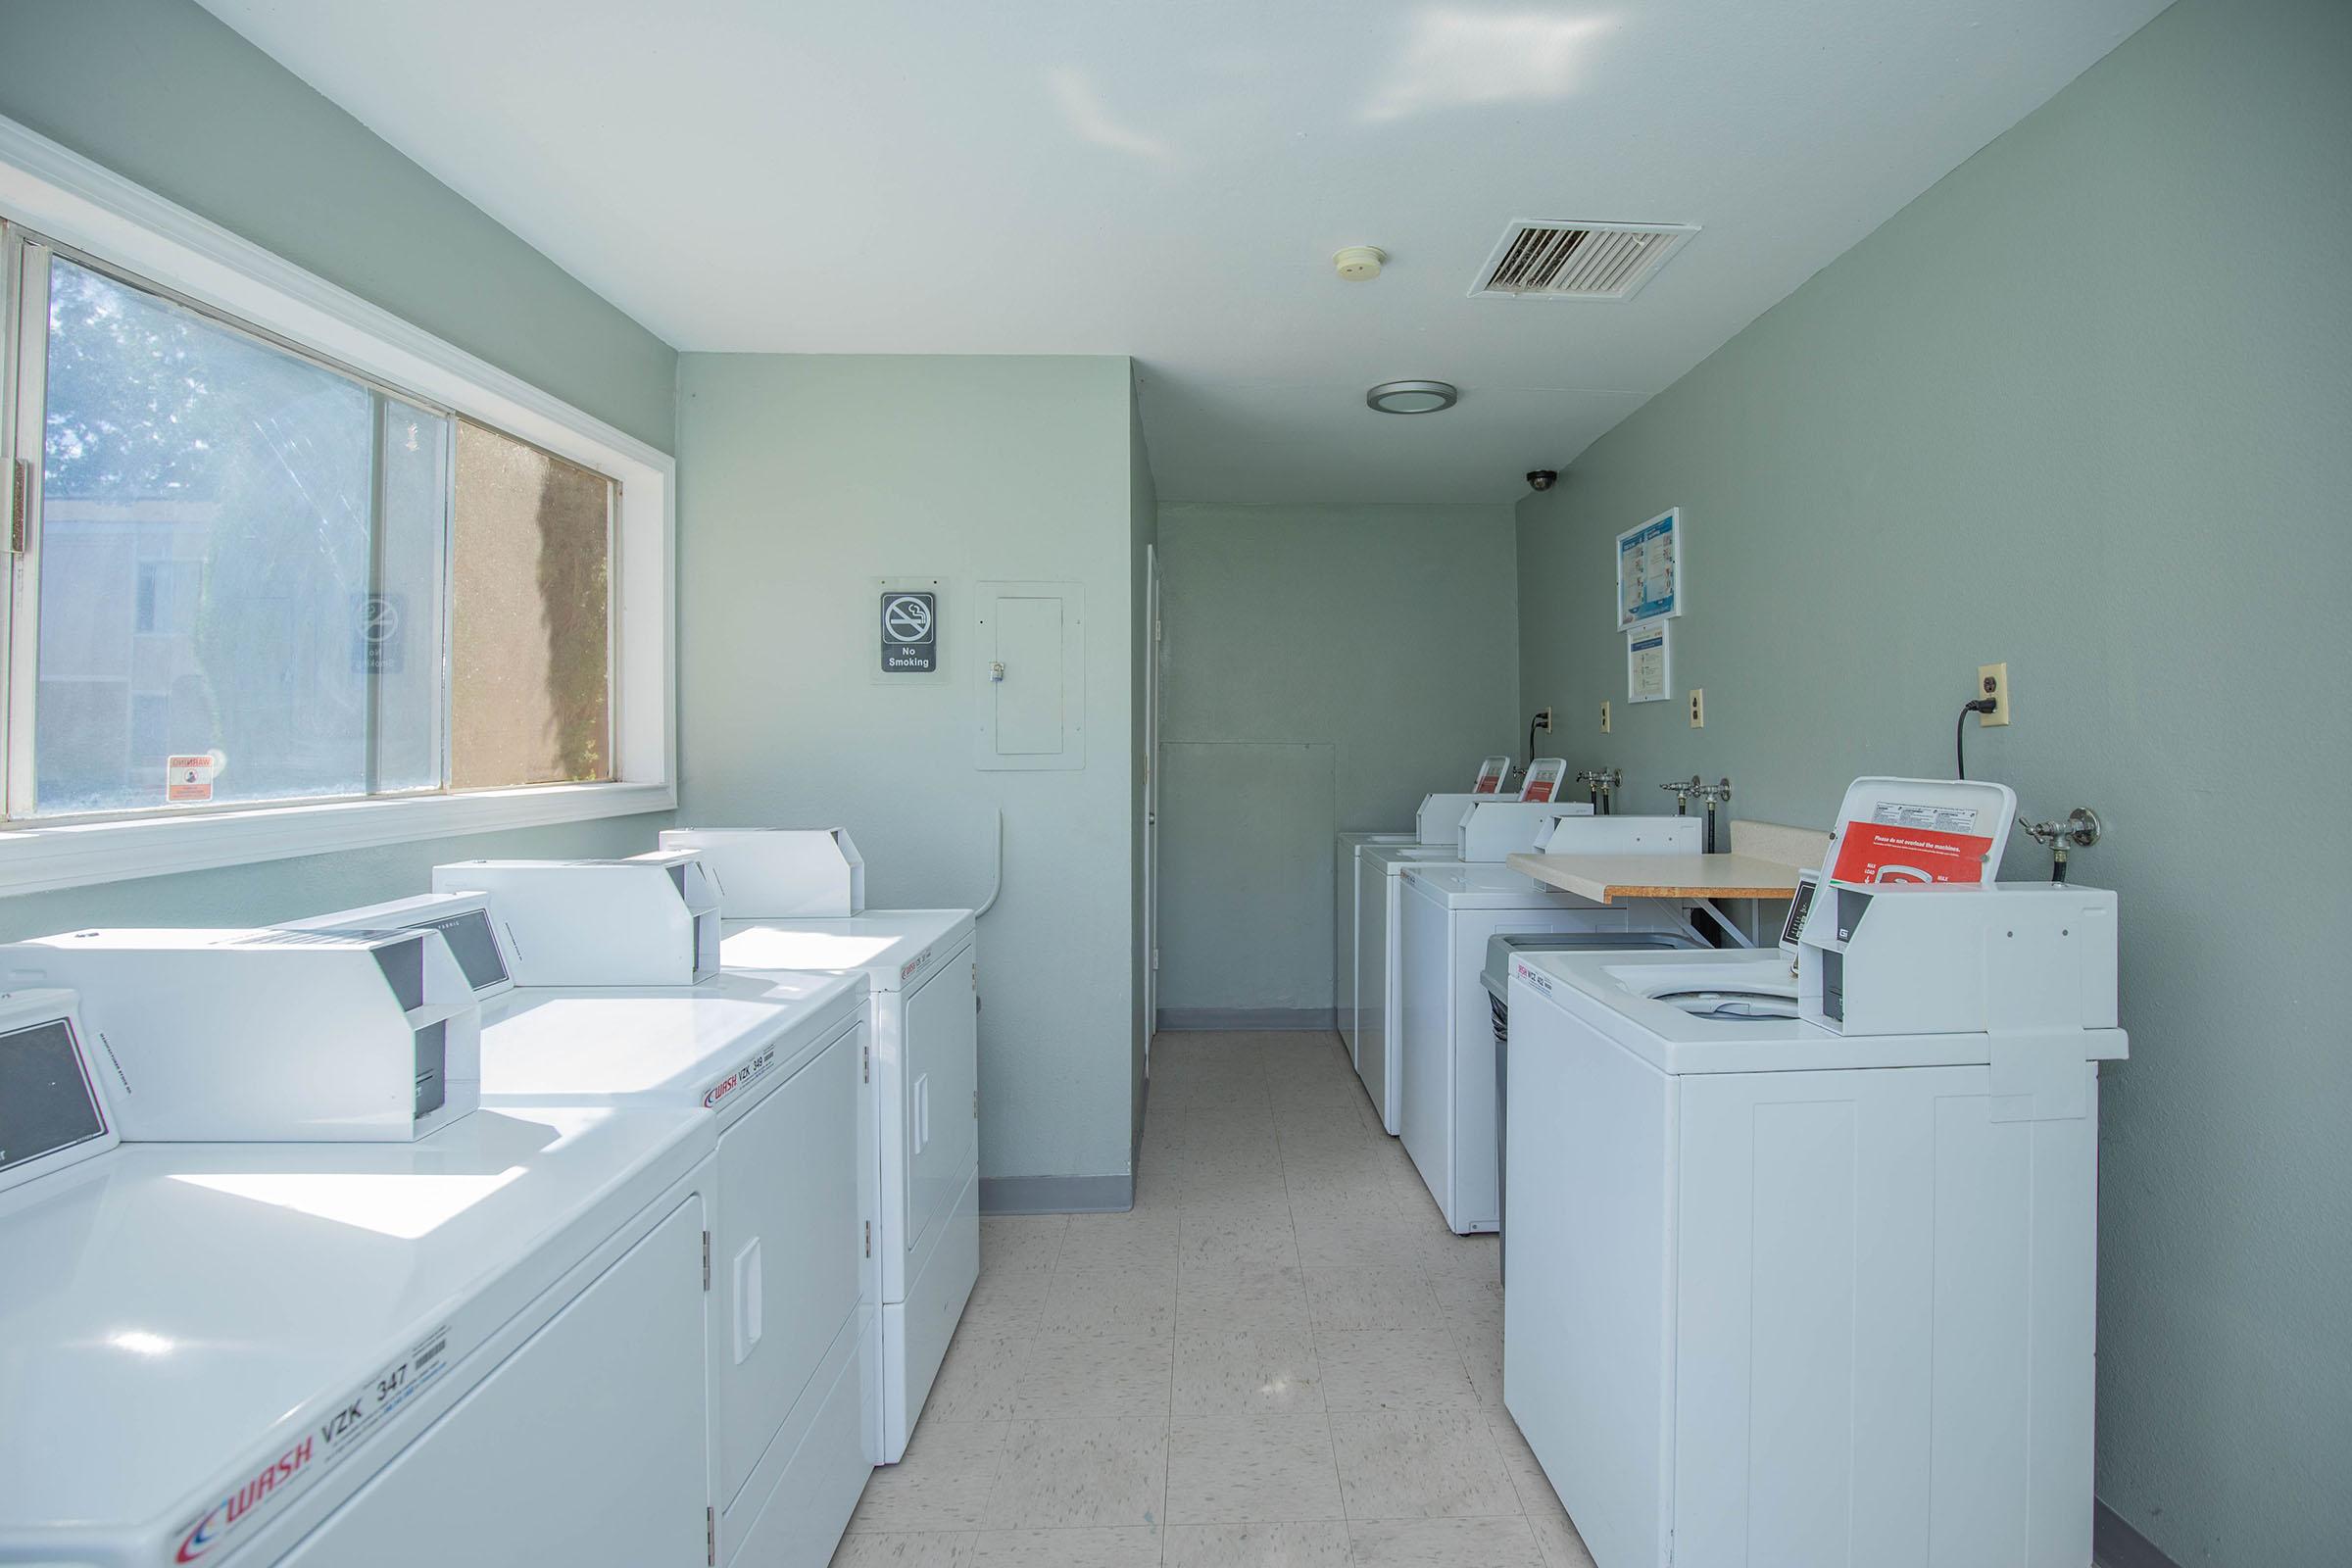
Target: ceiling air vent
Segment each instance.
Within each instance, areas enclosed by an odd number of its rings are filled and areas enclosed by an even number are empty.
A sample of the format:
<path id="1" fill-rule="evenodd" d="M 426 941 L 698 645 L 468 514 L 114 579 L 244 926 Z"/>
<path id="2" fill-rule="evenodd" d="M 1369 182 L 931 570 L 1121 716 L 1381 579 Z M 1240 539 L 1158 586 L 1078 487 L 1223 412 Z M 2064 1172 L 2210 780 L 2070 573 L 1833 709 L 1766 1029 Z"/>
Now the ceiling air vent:
<path id="1" fill-rule="evenodd" d="M 1622 300 L 1632 298 L 1655 273 L 1661 265 L 1698 229 L 1691 225 L 1609 223 L 1573 220 L 1520 220 L 1509 225 L 1481 271 L 1471 297 Z"/>

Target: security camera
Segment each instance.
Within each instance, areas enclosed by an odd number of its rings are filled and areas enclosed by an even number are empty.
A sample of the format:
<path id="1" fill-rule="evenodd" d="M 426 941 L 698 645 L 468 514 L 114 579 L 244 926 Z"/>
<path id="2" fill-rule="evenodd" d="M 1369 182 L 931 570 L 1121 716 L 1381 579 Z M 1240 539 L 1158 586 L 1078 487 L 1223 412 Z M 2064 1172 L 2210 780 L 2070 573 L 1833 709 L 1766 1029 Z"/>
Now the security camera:
<path id="1" fill-rule="evenodd" d="M 1527 472 L 1525 476 L 1527 482 L 1534 491 L 1543 492 L 1552 487 L 1558 476 L 1556 470 L 1541 469 Z"/>

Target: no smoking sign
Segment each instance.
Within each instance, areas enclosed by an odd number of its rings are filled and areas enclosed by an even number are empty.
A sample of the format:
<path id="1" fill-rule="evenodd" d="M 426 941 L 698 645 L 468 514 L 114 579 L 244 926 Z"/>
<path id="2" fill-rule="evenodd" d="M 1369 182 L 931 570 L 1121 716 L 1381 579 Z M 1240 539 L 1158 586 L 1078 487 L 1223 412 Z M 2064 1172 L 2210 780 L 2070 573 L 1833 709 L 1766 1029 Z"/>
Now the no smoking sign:
<path id="1" fill-rule="evenodd" d="M 880 597 L 881 668 L 885 673 L 902 674 L 931 673 L 937 669 L 937 609 L 935 593 L 911 591 L 885 591 Z"/>

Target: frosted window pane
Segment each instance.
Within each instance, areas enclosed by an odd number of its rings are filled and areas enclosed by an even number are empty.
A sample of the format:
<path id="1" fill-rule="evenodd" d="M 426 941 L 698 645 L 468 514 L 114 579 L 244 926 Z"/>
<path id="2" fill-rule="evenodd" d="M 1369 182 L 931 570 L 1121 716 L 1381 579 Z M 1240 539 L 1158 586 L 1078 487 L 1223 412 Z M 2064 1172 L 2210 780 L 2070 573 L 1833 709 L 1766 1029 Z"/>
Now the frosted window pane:
<path id="1" fill-rule="evenodd" d="M 446 422 L 341 375 L 62 258 L 50 264 L 35 736 L 36 811 L 47 814 L 164 807 L 167 755 L 213 754 L 220 761 L 210 799 L 220 804 L 438 786 L 440 610 Z M 378 424 L 401 434 L 377 483 Z M 388 616 L 401 623 L 396 637 L 378 637 Z"/>
<path id="2" fill-rule="evenodd" d="M 451 740 L 453 787 L 465 789 L 610 779 L 610 530 L 614 485 L 605 476 L 463 419 L 457 427 L 452 634 Z"/>

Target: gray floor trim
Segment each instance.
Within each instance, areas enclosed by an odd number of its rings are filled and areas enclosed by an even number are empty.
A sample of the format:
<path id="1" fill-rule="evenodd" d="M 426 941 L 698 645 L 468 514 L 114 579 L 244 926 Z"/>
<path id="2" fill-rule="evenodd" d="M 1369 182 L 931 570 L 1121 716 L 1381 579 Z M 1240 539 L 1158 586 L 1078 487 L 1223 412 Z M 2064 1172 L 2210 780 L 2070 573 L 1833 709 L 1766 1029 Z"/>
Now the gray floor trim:
<path id="1" fill-rule="evenodd" d="M 1161 1008 L 1157 1015 L 1157 1029 L 1165 1031 L 1332 1031 L 1337 1027 L 1334 1010 L 1326 1008 Z"/>
<path id="2" fill-rule="evenodd" d="M 2103 1501 L 2094 1501 L 2092 1557 L 2095 1568 L 2180 1568 L 2177 1564 L 2133 1526 Z"/>
<path id="3" fill-rule="evenodd" d="M 980 1178 L 980 1211 L 986 1215 L 1126 1211 L 1133 1207 L 1134 1178 L 1128 1173 L 1094 1176 L 1034 1176 Z"/>

